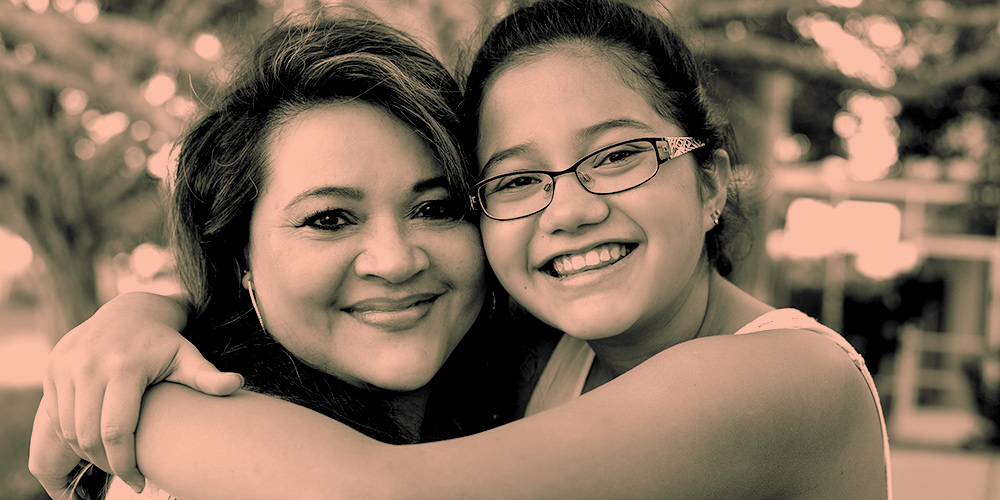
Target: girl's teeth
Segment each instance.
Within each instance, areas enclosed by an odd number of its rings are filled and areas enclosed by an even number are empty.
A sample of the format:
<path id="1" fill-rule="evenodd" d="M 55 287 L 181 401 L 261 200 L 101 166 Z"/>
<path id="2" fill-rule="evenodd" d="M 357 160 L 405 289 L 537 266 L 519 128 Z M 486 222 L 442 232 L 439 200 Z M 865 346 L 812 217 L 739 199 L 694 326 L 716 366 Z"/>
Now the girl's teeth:
<path id="1" fill-rule="evenodd" d="M 599 266 L 603 263 L 607 263 L 619 260 L 627 254 L 627 250 L 620 245 L 606 245 L 581 254 L 577 254 L 570 256 L 564 256 L 557 258 L 552 261 L 552 265 L 554 270 L 557 275 L 565 275 L 580 271 L 586 268 L 591 268 Z"/>
<path id="2" fill-rule="evenodd" d="M 553 265 L 555 270 L 557 274 L 563 274 L 566 270 L 565 265 L 562 259 L 557 259 L 553 261 Z"/>

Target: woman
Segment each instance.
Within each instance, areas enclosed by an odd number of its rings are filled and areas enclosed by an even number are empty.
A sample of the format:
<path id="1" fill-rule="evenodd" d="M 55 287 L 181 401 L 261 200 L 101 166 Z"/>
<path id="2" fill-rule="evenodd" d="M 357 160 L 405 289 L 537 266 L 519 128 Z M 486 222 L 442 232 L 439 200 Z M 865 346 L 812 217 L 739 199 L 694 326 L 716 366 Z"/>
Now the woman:
<path id="1" fill-rule="evenodd" d="M 725 281 L 711 266 L 725 267 L 723 227 L 734 218 L 725 130 L 707 108 L 698 70 L 688 49 L 667 26 L 619 3 L 543 1 L 509 15 L 490 34 L 471 68 L 463 110 L 473 132 L 482 181 L 474 187 L 486 252 L 494 272 L 513 298 L 541 320 L 565 332 L 533 396 L 528 418 L 461 439 L 402 446 L 383 445 L 301 408 L 244 395 L 220 400 L 168 385 L 154 388 L 145 401 L 138 448 L 142 471 L 195 498 L 278 494 L 386 498 L 888 498 L 890 489 L 884 426 L 873 385 L 857 354 L 829 329 L 792 310 L 773 310 Z M 252 429 L 267 442 L 263 446 L 280 457 L 268 484 L 230 471 L 252 468 L 255 460 L 212 451 L 213 447 L 237 446 Z M 191 431 L 166 419 L 168 405 L 178 405 L 206 421 L 227 411 L 254 411 L 254 421 L 208 425 L 207 444 L 187 437 Z M 206 453 L 204 466 L 193 472 L 154 455 L 169 440 L 184 451 Z"/>
<path id="2" fill-rule="evenodd" d="M 261 39 L 217 101 L 183 138 L 171 201 L 182 278 L 194 308 L 190 340 L 220 367 L 241 372 L 252 390 L 304 405 L 385 442 L 404 443 L 469 434 L 512 418 L 517 372 L 499 366 L 504 351 L 491 344 L 495 330 L 473 325 L 485 301 L 485 263 L 476 226 L 464 218 L 469 173 L 455 144 L 457 84 L 435 59 L 400 32 L 360 15 L 276 26 Z M 100 413 L 99 398 L 78 390 L 81 411 Z M 90 451 L 101 436 L 81 436 L 82 451 Z M 108 384 L 107 397 L 128 387 Z M 121 474 L 140 490 L 142 479 Z M 461 352 L 445 365 L 462 340 Z"/>

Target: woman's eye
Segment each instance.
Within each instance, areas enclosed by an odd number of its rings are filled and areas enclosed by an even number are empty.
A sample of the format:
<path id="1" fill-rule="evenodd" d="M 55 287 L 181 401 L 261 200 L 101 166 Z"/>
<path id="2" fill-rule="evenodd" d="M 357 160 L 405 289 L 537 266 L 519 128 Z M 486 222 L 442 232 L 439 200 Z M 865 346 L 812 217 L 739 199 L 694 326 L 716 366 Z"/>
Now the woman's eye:
<path id="1" fill-rule="evenodd" d="M 456 220 L 462 218 L 465 214 L 464 206 L 460 203 L 452 199 L 444 199 L 440 200 L 433 200 L 424 202 L 418 205 L 414 213 L 414 217 L 435 220 Z"/>
<path id="2" fill-rule="evenodd" d="M 355 223 L 347 214 L 341 211 L 323 211 L 308 217 L 299 225 L 303 227 L 310 227 L 316 229 L 331 231 L 337 231 Z"/>

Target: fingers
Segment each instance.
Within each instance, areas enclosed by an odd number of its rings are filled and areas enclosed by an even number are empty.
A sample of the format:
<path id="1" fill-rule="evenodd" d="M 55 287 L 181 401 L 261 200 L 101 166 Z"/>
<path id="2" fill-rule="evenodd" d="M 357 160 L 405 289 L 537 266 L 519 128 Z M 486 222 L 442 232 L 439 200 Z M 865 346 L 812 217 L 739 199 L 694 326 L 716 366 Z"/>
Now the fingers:
<path id="1" fill-rule="evenodd" d="M 105 453 L 101 434 L 102 424 L 102 409 L 105 396 L 105 387 L 101 384 L 77 384 L 74 389 L 74 398 L 76 406 L 73 421 L 75 425 L 75 434 L 79 449 L 85 454 L 81 456 L 106 472 L 111 472 Z M 62 424 L 64 428 L 69 424 L 63 420 Z"/>
<path id="2" fill-rule="evenodd" d="M 40 406 L 35 417 L 30 443 L 28 467 L 30 471 L 36 478 L 51 498 L 74 500 L 80 499 L 71 488 L 80 458 L 62 439 L 61 433 L 49 416 L 44 407 Z"/>
<path id="3" fill-rule="evenodd" d="M 100 431 L 104 449 L 111 471 L 138 493 L 145 487 L 145 479 L 138 469 L 135 451 L 135 433 L 138 421 L 142 395 L 145 388 L 134 380 L 130 382 L 120 379 L 115 379 L 108 383 L 104 398 Z"/>
<path id="4" fill-rule="evenodd" d="M 55 417 L 59 419 L 54 424 L 54 429 L 60 433 L 60 436 L 66 445 L 70 447 L 82 457 L 84 455 L 80 448 L 77 437 L 76 415 L 75 392 L 72 379 L 58 380 L 55 385 L 56 389 L 55 396 L 51 399 L 57 402 Z M 47 393 L 42 401 L 50 399 Z M 53 405 L 45 405 L 49 407 Z"/>
<path id="5" fill-rule="evenodd" d="M 242 387 L 244 380 L 240 374 L 229 372 L 221 372 L 211 363 L 205 359 L 197 349 L 190 342 L 184 341 L 180 345 L 175 356 L 175 369 L 165 380 L 182 384 L 209 395 L 224 396 L 233 394 Z"/>

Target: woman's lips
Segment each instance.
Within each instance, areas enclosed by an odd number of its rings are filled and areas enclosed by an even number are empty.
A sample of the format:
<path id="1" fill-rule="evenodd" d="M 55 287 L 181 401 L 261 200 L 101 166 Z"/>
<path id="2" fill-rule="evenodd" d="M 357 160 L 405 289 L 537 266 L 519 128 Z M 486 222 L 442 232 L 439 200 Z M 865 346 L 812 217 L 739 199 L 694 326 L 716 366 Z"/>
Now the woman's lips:
<path id="1" fill-rule="evenodd" d="M 443 294 L 431 293 L 412 295 L 398 299 L 390 298 L 377 298 L 367 299 L 353 303 L 351 306 L 343 308 L 343 311 L 362 323 L 370 326 L 389 331 L 397 331 L 409 329 L 418 325 L 430 312 L 435 302 Z"/>

